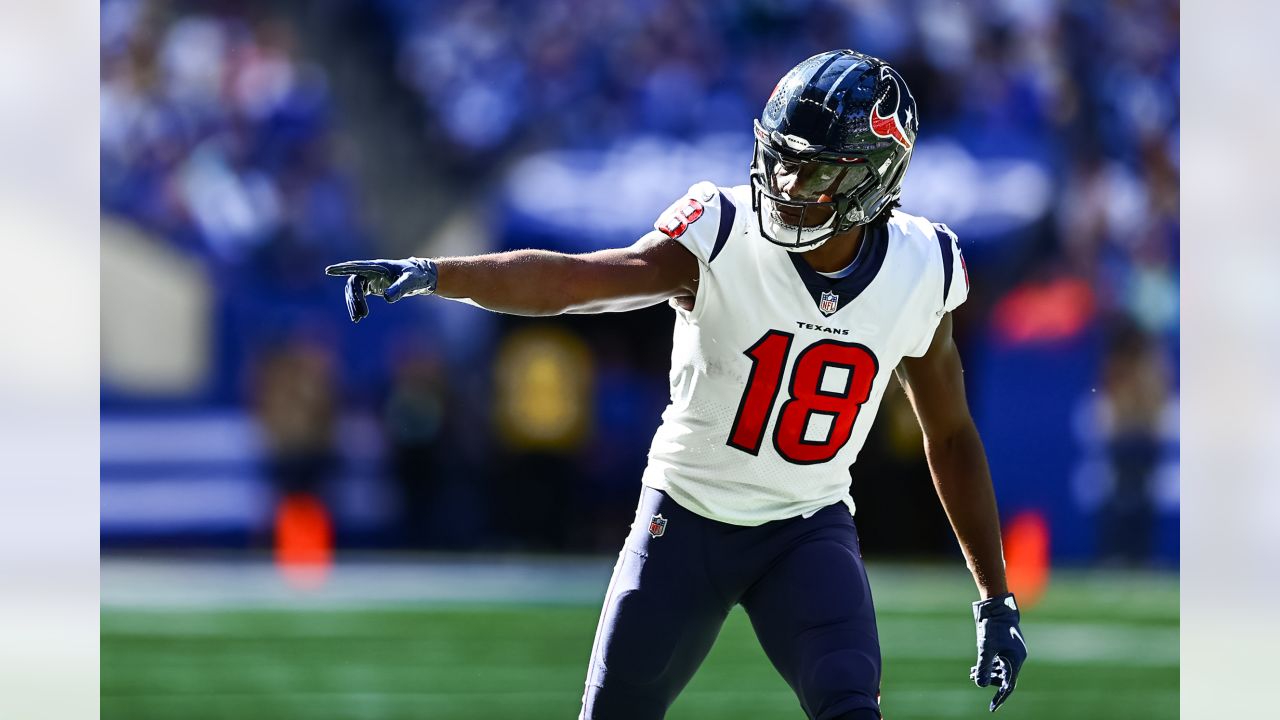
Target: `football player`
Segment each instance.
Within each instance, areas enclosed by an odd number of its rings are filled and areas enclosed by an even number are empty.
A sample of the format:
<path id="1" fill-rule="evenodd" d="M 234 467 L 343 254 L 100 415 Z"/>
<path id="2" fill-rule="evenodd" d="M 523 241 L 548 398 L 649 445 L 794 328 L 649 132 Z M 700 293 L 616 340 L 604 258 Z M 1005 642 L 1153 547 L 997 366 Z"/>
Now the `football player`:
<path id="1" fill-rule="evenodd" d="M 619 555 L 597 628 L 581 709 L 581 718 L 661 718 L 704 659 L 731 607 L 742 604 L 763 648 L 810 718 L 878 719 L 881 658 L 873 605 L 853 519 L 850 474 L 893 372 L 906 390 L 922 427 L 931 475 L 981 596 L 973 605 L 979 655 L 970 675 L 977 685 L 998 687 L 989 709 L 995 711 L 1014 689 L 1026 653 L 1016 602 L 1006 585 L 997 509 L 983 446 L 969 411 L 950 313 L 969 295 L 968 279 L 956 237 L 947 227 L 896 209 L 918 130 L 916 105 L 902 77 L 884 60 L 842 49 L 808 58 L 783 76 L 754 125 L 755 147 L 748 184 L 728 188 L 699 182 L 658 217 L 654 229 L 630 247 L 573 255 L 526 249 L 474 257 L 354 261 L 330 266 L 326 272 L 347 277 L 346 299 L 352 321 L 365 317 L 370 294 L 392 302 L 418 294 L 463 300 L 496 312 L 533 316 L 626 311 L 668 301 L 675 309 L 670 401 L 651 445 L 634 523 Z"/>

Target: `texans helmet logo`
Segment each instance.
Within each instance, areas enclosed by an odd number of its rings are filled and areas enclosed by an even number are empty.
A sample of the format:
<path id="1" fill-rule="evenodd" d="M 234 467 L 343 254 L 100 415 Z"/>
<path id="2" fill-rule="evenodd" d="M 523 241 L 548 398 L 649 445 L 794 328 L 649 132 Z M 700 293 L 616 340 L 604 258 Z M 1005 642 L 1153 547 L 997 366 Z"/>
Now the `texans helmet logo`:
<path id="1" fill-rule="evenodd" d="M 915 103 L 909 92 L 904 92 L 905 85 L 894 70 L 884 65 L 881 69 L 881 79 L 887 82 L 886 91 L 873 106 L 870 118 L 870 127 L 873 133 L 880 137 L 891 138 L 909 151 L 913 145 L 913 139 L 908 134 L 908 129 L 912 127 Z M 882 106 L 890 110 L 887 114 L 882 111 Z M 905 93 L 907 102 L 902 102 Z"/>

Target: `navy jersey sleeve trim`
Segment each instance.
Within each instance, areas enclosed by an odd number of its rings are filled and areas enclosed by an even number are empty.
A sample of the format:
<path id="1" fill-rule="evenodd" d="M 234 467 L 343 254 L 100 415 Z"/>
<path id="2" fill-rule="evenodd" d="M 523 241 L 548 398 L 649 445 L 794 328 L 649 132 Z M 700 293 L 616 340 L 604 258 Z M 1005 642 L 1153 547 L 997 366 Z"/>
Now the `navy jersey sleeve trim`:
<path id="1" fill-rule="evenodd" d="M 722 250 L 728 239 L 734 224 L 736 213 L 736 208 L 731 198 L 720 190 L 720 214 L 718 232 L 713 249 L 708 259 L 708 264 L 712 262 Z"/>
<path id="2" fill-rule="evenodd" d="M 938 241 L 942 256 L 944 273 L 943 294 L 942 296 L 944 308 L 949 297 L 950 288 L 952 284 L 954 271 L 954 258 L 952 250 L 952 238 L 950 234 L 939 229 L 935 228 Z"/>

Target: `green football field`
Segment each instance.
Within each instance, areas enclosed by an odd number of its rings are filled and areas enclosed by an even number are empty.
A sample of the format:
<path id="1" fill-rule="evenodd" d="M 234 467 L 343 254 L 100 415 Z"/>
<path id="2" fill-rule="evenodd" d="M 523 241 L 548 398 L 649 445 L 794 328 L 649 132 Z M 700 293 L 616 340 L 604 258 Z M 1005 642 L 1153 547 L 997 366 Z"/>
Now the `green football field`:
<path id="1" fill-rule="evenodd" d="M 522 603 L 517 582 L 509 598 L 496 600 L 491 587 L 474 600 L 427 598 L 417 602 L 381 597 L 361 605 L 359 590 L 336 602 L 250 602 L 231 597 L 203 603 L 112 603 L 104 589 L 101 657 L 102 717 L 123 720 L 225 718 L 239 720 L 429 718 L 575 718 L 603 589 Z M 1004 718 L 1141 718 L 1151 720 L 1178 716 L 1178 594 L 1176 574 L 1057 572 L 1042 602 L 1024 610 L 1023 628 L 1032 654 L 1014 695 L 998 715 Z M 887 719 L 986 717 L 990 690 L 974 688 L 966 676 L 973 661 L 974 631 L 969 606 L 973 590 L 962 567 L 870 566 L 878 611 L 884 664 L 882 706 Z M 676 719 L 803 718 L 793 695 L 765 659 L 741 610 L 730 618 L 709 658 L 667 716 Z M 377 575 L 364 574 L 353 585 L 377 583 Z M 136 580 L 112 581 L 136 589 Z"/>

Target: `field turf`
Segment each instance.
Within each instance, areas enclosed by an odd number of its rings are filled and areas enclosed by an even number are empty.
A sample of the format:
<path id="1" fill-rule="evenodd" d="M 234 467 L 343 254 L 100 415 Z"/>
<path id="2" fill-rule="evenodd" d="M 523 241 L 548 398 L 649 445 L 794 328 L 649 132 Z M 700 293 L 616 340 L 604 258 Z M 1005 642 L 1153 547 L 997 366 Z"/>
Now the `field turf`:
<path id="1" fill-rule="evenodd" d="M 123 720 L 228 718 L 238 720 L 348 720 L 404 718 L 575 718 L 598 611 L 598 602 L 495 602 L 490 598 L 474 602 L 372 603 L 325 607 L 194 605 L 180 608 L 105 606 L 102 616 L 102 718 Z M 1174 718 L 1178 716 L 1178 600 L 1176 576 L 1167 574 L 1058 572 L 1042 602 L 1024 611 L 1023 628 L 1032 653 L 1016 692 L 997 716 L 1008 719 Z M 974 631 L 968 603 L 973 589 L 955 568 L 875 566 L 870 569 L 880 622 L 884 667 L 882 706 L 888 720 L 986 717 L 990 690 L 974 688 L 966 676 L 973 661 Z M 741 611 L 734 611 L 706 663 L 667 715 L 674 720 L 803 717 L 791 692 L 768 664 Z"/>

